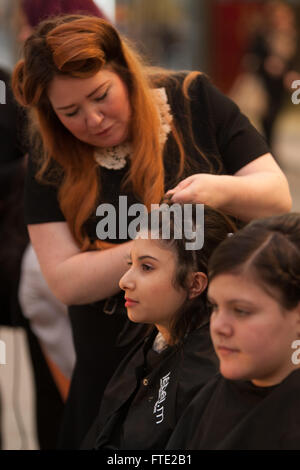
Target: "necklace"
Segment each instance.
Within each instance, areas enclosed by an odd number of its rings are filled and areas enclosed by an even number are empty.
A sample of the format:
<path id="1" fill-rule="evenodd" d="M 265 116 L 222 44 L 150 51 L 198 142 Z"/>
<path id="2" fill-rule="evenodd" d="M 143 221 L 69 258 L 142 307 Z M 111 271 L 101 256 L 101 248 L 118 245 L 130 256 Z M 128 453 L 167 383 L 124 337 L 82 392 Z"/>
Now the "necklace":
<path id="1" fill-rule="evenodd" d="M 130 142 L 126 142 L 115 147 L 97 148 L 94 153 L 95 160 L 99 165 L 108 169 L 118 170 L 124 168 L 132 149 Z M 158 88 L 152 90 L 153 95 L 156 102 L 159 113 L 160 123 L 159 141 L 162 147 L 164 145 L 171 130 L 172 116 L 170 112 L 171 109 L 168 103 L 167 96 L 165 88 Z"/>

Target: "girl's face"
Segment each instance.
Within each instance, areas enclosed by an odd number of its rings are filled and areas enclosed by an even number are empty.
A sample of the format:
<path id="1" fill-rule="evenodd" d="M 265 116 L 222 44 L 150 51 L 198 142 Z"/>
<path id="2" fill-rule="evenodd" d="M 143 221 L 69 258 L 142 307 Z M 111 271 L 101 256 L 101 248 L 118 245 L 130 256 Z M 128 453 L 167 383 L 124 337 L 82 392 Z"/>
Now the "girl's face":
<path id="1" fill-rule="evenodd" d="M 48 91 L 48 97 L 53 108 L 58 118 L 62 123 L 75 137 L 84 142 L 97 147 L 112 147 L 120 144 L 124 142 L 129 138 L 131 110 L 129 100 L 127 88 L 119 76 L 114 72 L 107 68 L 101 70 L 89 78 L 76 78 L 65 76 L 56 76 L 50 84 Z"/>
<path id="2" fill-rule="evenodd" d="M 217 354 L 220 360 L 220 370 L 223 376 L 233 380 L 250 380 L 257 386 L 270 386 L 281 382 L 290 372 L 296 368 L 291 359 L 293 351 L 291 347 L 293 341 L 297 338 L 300 331 L 299 323 L 300 319 L 300 307 L 290 311 L 285 310 L 278 304 L 277 300 L 272 298 L 251 279 L 243 275 L 222 274 L 215 277 L 210 283 L 208 289 L 208 298 L 212 306 L 212 311 L 210 328 L 212 340 Z"/>
<path id="3" fill-rule="evenodd" d="M 150 239 L 145 239 L 137 238 L 133 243 L 129 264 L 130 268 L 121 279 L 119 285 L 125 292 L 125 303 L 129 319 L 134 322 L 155 324 L 161 333 L 166 337 L 169 327 L 170 321 L 176 312 L 183 304 L 187 297 L 187 292 L 181 287 L 175 287 L 172 283 L 175 273 L 177 258 L 173 251 L 163 248 L 158 241 L 154 241 Z"/>

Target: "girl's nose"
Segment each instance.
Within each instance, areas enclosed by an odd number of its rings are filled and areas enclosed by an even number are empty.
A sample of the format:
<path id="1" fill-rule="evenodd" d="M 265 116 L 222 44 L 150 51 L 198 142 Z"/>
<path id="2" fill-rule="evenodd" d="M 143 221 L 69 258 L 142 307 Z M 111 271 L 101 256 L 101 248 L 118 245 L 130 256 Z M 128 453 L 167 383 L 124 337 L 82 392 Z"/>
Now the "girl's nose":
<path id="1" fill-rule="evenodd" d="M 135 286 L 135 283 L 133 277 L 132 271 L 130 268 L 122 277 L 119 282 L 119 287 L 123 290 L 133 290 Z"/>
<path id="2" fill-rule="evenodd" d="M 211 333 L 215 335 L 227 336 L 231 336 L 233 333 L 233 327 L 232 322 L 228 316 L 220 310 L 219 312 L 212 314 L 210 320 L 210 325 Z"/>

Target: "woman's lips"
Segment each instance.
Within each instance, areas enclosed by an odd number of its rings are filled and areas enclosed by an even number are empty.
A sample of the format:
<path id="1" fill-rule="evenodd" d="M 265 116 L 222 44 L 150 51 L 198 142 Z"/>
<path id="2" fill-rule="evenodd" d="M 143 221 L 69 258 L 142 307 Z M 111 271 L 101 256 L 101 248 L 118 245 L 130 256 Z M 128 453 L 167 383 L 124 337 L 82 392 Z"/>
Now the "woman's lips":
<path id="1" fill-rule="evenodd" d="M 101 136 L 106 134 L 110 131 L 113 126 L 112 124 L 111 126 L 110 126 L 103 130 L 93 135 L 96 136 Z"/>
<path id="2" fill-rule="evenodd" d="M 125 298 L 125 306 L 126 308 L 131 307 L 137 304 L 138 304 L 138 302 L 134 300 L 129 298 Z"/>

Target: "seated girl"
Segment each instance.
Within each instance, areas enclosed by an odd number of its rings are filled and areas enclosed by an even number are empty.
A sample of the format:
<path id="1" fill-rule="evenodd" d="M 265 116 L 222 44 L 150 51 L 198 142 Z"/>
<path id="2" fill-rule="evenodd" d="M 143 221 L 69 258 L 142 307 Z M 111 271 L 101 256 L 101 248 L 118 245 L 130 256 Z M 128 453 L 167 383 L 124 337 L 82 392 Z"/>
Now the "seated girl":
<path id="1" fill-rule="evenodd" d="M 222 243 L 214 253 L 209 263 L 209 281 L 208 296 L 212 312 L 210 323 L 212 341 L 220 362 L 220 374 L 209 382 L 195 397 L 180 420 L 167 446 L 168 449 L 183 449 L 264 450 L 300 449 L 300 372 L 299 368 L 300 324 L 300 214 L 288 214 L 253 222 Z"/>
<path id="2" fill-rule="evenodd" d="M 125 304 L 130 321 L 150 324 L 149 335 L 138 343 L 121 364 L 109 383 L 103 398 L 99 415 L 84 442 L 82 448 L 113 449 L 163 449 L 180 416 L 194 395 L 217 371 L 218 362 L 213 350 L 210 338 L 206 296 L 208 259 L 215 248 L 235 227 L 228 217 L 217 211 L 203 205 L 190 205 L 193 209 L 191 230 L 184 230 L 180 239 L 175 236 L 179 225 L 186 222 L 184 206 L 177 204 L 179 221 L 171 210 L 172 206 L 166 205 L 157 211 L 158 217 L 157 231 L 151 224 L 153 212 L 148 215 L 149 230 L 141 230 L 134 241 L 129 262 L 129 269 L 120 280 L 120 286 L 125 292 Z M 191 240 L 191 233 L 203 236 L 204 228 L 204 244 L 201 250 L 186 249 Z M 197 220 L 197 211 L 201 207 L 204 211 L 204 227 Z M 170 229 L 168 239 L 163 235 Z M 163 216 L 169 213 L 168 220 Z"/>

